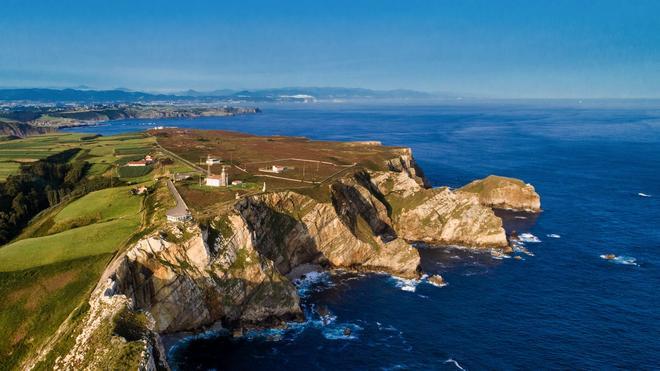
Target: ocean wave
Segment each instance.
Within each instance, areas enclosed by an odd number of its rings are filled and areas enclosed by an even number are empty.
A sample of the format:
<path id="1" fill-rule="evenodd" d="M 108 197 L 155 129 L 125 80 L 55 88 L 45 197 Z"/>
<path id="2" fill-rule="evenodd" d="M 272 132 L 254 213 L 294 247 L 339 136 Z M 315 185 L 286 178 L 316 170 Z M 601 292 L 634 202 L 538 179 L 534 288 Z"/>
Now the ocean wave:
<path id="1" fill-rule="evenodd" d="M 641 197 L 649 198 L 652 197 L 650 194 L 646 194 L 641 192 L 640 191 L 637 195 Z"/>
<path id="2" fill-rule="evenodd" d="M 534 256 L 534 253 L 533 253 L 527 249 L 523 242 L 513 240 L 512 245 L 512 249 L 514 252 L 521 253 L 525 254 L 529 256 Z"/>
<path id="3" fill-rule="evenodd" d="M 422 281 L 418 279 L 407 279 L 399 277 L 393 276 L 391 276 L 390 279 L 394 284 L 397 288 L 399 288 L 403 291 L 411 292 L 415 292 L 416 290 L 417 285 Z"/>
<path id="4" fill-rule="evenodd" d="M 499 249 L 490 249 L 490 254 L 492 259 L 499 260 L 507 259 L 511 258 L 511 256 L 503 252 Z"/>
<path id="5" fill-rule="evenodd" d="M 607 255 L 605 254 L 599 256 L 601 257 L 601 258 L 608 261 L 616 264 L 629 265 L 639 266 L 640 265 L 636 262 L 636 258 L 628 256 L 614 256 L 610 254 Z"/>
<path id="6" fill-rule="evenodd" d="M 443 363 L 450 363 L 454 365 L 457 369 L 464 371 L 466 371 L 466 369 L 460 365 L 457 361 L 451 358 L 449 358 Z"/>
<path id="7" fill-rule="evenodd" d="M 550 238 L 553 238 L 558 239 L 562 237 L 558 234 L 547 234 L 546 236 Z"/>
<path id="8" fill-rule="evenodd" d="M 327 326 L 323 328 L 321 332 L 324 337 L 329 340 L 354 340 L 358 339 L 359 332 L 364 329 L 357 324 L 347 323 L 342 323 L 331 326 Z"/>
<path id="9" fill-rule="evenodd" d="M 523 233 L 518 236 L 518 238 L 519 240 L 526 243 L 540 243 L 541 241 L 538 237 L 530 233 Z"/>
<path id="10" fill-rule="evenodd" d="M 307 297 L 310 293 L 315 292 L 321 291 L 330 287 L 333 287 L 334 285 L 328 272 L 309 272 L 302 277 L 304 278 L 300 278 L 293 280 L 293 284 L 297 287 L 298 293 L 300 297 Z"/>
<path id="11" fill-rule="evenodd" d="M 248 340 L 253 340 L 257 339 L 276 342 L 282 340 L 286 334 L 290 330 L 287 328 L 268 328 L 266 329 L 253 329 L 249 330 L 244 333 L 243 337 Z"/>

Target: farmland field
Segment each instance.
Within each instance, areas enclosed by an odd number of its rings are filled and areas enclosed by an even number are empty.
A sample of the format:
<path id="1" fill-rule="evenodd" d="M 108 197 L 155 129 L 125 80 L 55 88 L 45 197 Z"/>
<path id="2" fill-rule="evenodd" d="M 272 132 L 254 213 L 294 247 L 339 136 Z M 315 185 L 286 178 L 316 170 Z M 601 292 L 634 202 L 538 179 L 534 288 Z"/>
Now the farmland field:
<path id="1" fill-rule="evenodd" d="M 135 158 L 140 158 L 151 151 L 155 142 L 153 138 L 141 133 L 105 137 L 71 133 L 63 134 L 58 133 L 52 134 L 40 135 L 19 139 L 0 142 L 0 179 L 4 179 L 9 175 L 17 173 L 19 168 L 19 163 L 39 160 L 66 150 L 79 147 L 80 153 L 73 159 L 87 161 L 92 165 L 90 175 L 100 175 L 109 170 L 113 164 L 123 163 Z"/>

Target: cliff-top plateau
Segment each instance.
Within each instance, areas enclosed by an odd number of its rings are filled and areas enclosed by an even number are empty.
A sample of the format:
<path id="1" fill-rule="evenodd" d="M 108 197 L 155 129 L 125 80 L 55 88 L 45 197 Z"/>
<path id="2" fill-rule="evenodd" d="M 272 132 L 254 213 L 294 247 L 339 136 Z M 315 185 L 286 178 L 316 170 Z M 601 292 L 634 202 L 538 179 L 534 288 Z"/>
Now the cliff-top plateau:
<path id="1" fill-rule="evenodd" d="M 377 142 L 322 142 L 300 137 L 257 136 L 233 132 L 191 130 L 171 128 L 130 136 L 102 137 L 60 134 L 13 140 L 0 144 L 9 148 L 53 148 L 49 140 L 59 141 L 62 151 L 73 151 L 64 164 L 82 164 L 78 182 L 100 182 L 108 177 L 111 183 L 88 188 L 53 201 L 8 244 L 0 249 L 0 255 L 14 253 L 36 239 L 42 244 L 50 238 L 64 238 L 83 229 L 109 228 L 106 239 L 116 238 L 114 245 L 106 247 L 94 280 L 86 283 L 87 296 L 77 296 L 80 302 L 42 340 L 29 346 L 30 357 L 19 358 L 23 367 L 78 369 L 130 364 L 146 369 L 168 368 L 159 335 L 224 327 L 238 334 L 249 327 L 282 326 L 304 318 L 294 280 L 311 270 L 339 269 L 388 273 L 403 278 L 418 278 L 422 275 L 418 245 L 437 247 L 455 245 L 504 253 L 512 251 L 501 220 L 492 207 L 533 212 L 540 212 L 540 200 L 533 187 L 516 179 L 490 176 L 457 189 L 431 186 L 409 148 L 384 146 Z M 99 254 L 76 252 L 57 263 L 66 264 Z M 71 278 L 82 274 L 74 264 L 58 274 Z M 27 295 L 12 293 L 16 303 L 30 304 Z M 91 238 L 83 248 L 96 249 L 103 241 Z M 51 155 L 28 164 L 59 159 Z M 8 335 L 21 336 L 20 324 Z M 12 272 L 12 267 L 1 267 L 3 272 Z M 16 265 L 25 268 L 25 262 L 17 261 Z"/>

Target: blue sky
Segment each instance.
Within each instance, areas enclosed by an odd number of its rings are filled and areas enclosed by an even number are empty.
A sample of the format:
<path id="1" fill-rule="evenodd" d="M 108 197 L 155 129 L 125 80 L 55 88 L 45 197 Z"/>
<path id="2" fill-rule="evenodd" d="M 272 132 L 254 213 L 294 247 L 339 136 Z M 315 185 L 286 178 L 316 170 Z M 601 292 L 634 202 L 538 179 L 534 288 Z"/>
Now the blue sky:
<path id="1" fill-rule="evenodd" d="M 0 12 L 0 87 L 42 86 L 59 87 L 86 85 L 96 88 L 126 88 L 151 91 L 232 89 L 295 86 L 340 86 L 382 89 L 406 88 L 428 91 L 443 91 L 491 97 L 615 97 L 660 97 L 660 1 L 628 0 L 510 1 L 408 1 L 338 1 L 129 1 L 125 0 L 83 1 L 29 1 L 3 0 Z"/>

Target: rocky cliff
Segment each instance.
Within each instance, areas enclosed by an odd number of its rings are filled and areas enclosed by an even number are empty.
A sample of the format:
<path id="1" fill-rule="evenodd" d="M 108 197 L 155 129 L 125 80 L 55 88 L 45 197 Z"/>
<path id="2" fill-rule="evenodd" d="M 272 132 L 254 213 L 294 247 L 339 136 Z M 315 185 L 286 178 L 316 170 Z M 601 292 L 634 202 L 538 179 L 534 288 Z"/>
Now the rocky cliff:
<path id="1" fill-rule="evenodd" d="M 88 365 L 106 358 L 89 355 L 89 339 L 103 338 L 102 321 L 119 318 L 124 311 L 145 317 L 140 343 L 140 368 L 151 369 L 164 363 L 157 334 L 200 329 L 218 325 L 239 331 L 246 326 L 276 325 L 303 318 L 297 291 L 291 280 L 305 266 L 388 272 L 408 279 L 420 276 L 420 256 L 412 244 L 421 242 L 432 245 L 460 245 L 478 248 L 510 250 L 501 219 L 494 214 L 491 205 L 529 209 L 539 205 L 523 182 L 505 179 L 493 186 L 490 178 L 471 184 L 460 190 L 441 188 L 431 189 L 408 150 L 403 150 L 398 158 L 387 160 L 387 171 L 355 170 L 310 192 L 294 190 L 252 194 L 222 205 L 207 221 L 164 225 L 141 239 L 115 260 L 106 273 L 108 278 L 92 296 L 90 313 L 82 323 L 75 347 L 61 362 L 65 366 Z"/>
<path id="2" fill-rule="evenodd" d="M 115 275 L 119 292 L 132 299 L 136 307 L 151 313 L 155 321 L 155 330 L 159 332 L 172 332 L 197 329 L 221 321 L 223 325 L 230 327 L 237 323 L 248 324 L 264 324 L 276 320 L 297 319 L 302 315 L 295 289 L 288 279 L 278 272 L 273 262 L 255 250 L 251 234 L 241 216 L 233 214 L 222 218 L 224 234 L 217 234 L 212 241 L 208 241 L 208 232 L 200 230 L 199 226 L 189 225 L 179 232 L 178 241 L 168 241 L 160 236 L 153 236 L 143 239 L 127 252 Z"/>
<path id="3" fill-rule="evenodd" d="M 491 208 L 481 204 L 475 195 L 459 191 L 452 191 L 445 187 L 430 189 L 421 187 L 402 174 L 389 172 L 374 174 L 372 178 L 383 198 L 390 205 L 393 227 L 402 238 L 409 241 L 417 241 L 435 245 L 457 245 L 480 248 L 501 248 L 508 251 L 508 242 L 500 218 L 496 216 Z"/>
<path id="4" fill-rule="evenodd" d="M 475 194 L 478 198 L 480 203 L 487 206 L 518 211 L 537 212 L 541 211 L 540 197 L 533 186 L 517 179 L 492 175 L 482 179 L 476 180 L 459 189 L 462 191 Z"/>
<path id="5" fill-rule="evenodd" d="M 439 188 L 435 189 L 424 188 L 426 182 L 412 160 L 404 155 L 401 159 L 390 161 L 392 171 L 378 172 L 362 170 L 347 174 L 318 190 L 328 198 L 313 197 L 292 191 L 260 193 L 244 197 L 218 212 L 214 218 L 201 227 L 195 224 L 171 226 L 169 232 L 144 238 L 128 251 L 114 274 L 119 292 L 131 299 L 135 307 L 150 312 L 154 319 L 156 332 L 192 330 L 219 323 L 226 327 L 240 327 L 300 318 L 299 300 L 295 288 L 287 277 L 299 267 L 311 264 L 323 267 L 387 272 L 401 277 L 412 278 L 419 276 L 420 253 L 411 245 L 416 242 L 431 244 L 508 249 L 507 239 L 500 219 L 472 193 Z"/>
<path id="6" fill-rule="evenodd" d="M 44 134 L 50 131 L 48 128 L 41 128 L 37 127 L 27 124 L 22 123 L 4 122 L 0 122 L 0 135 L 6 136 L 23 137 L 40 134 Z"/>

